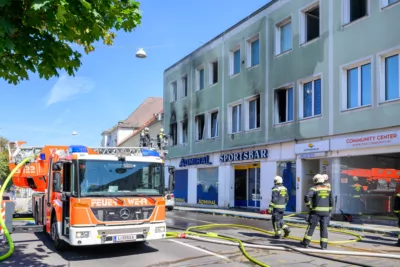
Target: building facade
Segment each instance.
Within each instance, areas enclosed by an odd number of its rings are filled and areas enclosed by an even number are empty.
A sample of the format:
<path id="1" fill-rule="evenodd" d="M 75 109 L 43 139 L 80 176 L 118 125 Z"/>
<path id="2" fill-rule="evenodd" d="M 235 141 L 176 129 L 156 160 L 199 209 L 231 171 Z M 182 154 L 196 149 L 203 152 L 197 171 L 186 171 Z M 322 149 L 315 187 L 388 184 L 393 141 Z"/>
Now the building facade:
<path id="1" fill-rule="evenodd" d="M 400 110 L 400 74 L 399 70 L 400 36 L 385 29 L 400 29 L 396 21 L 400 11 L 400 0 L 367 0 L 363 1 L 343 0 L 283 0 L 272 1 L 164 71 L 164 129 L 174 137 L 170 147 L 168 164 L 175 166 L 175 197 L 184 203 L 194 205 L 213 205 L 223 207 L 245 207 L 257 209 L 266 209 L 270 201 L 273 178 L 277 174 L 282 176 L 290 194 L 289 211 L 306 211 L 302 198 L 312 183 L 312 177 L 317 173 L 327 173 L 331 180 L 335 202 L 334 212 L 381 214 L 390 212 L 392 196 L 399 190 L 400 170 L 400 142 L 399 121 L 396 116 Z"/>

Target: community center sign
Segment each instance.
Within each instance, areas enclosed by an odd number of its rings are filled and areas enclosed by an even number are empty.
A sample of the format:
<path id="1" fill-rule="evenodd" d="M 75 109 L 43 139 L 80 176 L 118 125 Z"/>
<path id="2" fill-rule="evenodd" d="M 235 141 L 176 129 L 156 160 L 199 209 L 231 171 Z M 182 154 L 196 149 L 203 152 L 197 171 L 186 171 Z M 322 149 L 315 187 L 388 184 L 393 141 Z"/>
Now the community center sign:
<path id="1" fill-rule="evenodd" d="M 236 161 L 255 160 L 260 159 L 264 159 L 268 158 L 268 150 L 266 149 L 259 149 L 261 150 L 243 151 L 234 153 L 222 154 L 220 156 L 220 162 L 223 163 Z"/>
<path id="2" fill-rule="evenodd" d="M 195 158 L 192 158 L 188 159 L 182 158 L 179 164 L 179 167 L 185 167 L 193 165 L 212 165 L 212 162 L 210 162 L 210 156 L 207 155 L 207 156 Z"/>

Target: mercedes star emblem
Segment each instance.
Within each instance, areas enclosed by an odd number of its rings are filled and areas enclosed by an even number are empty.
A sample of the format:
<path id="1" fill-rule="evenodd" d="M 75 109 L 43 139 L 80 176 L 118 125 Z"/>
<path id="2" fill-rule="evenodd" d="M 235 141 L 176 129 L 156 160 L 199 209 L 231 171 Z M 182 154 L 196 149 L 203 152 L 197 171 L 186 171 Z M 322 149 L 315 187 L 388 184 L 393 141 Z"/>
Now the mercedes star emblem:
<path id="1" fill-rule="evenodd" d="M 120 210 L 120 217 L 123 219 L 128 219 L 130 215 L 130 211 L 126 208 L 124 208 Z"/>

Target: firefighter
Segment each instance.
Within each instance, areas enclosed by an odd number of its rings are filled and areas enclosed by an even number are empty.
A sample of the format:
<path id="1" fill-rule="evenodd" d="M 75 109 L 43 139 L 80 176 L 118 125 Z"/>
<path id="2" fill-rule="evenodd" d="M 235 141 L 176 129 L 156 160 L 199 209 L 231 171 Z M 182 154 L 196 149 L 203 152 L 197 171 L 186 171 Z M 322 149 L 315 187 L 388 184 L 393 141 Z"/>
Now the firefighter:
<path id="1" fill-rule="evenodd" d="M 304 237 L 300 244 L 306 248 L 308 247 L 310 243 L 315 229 L 319 222 L 320 225 L 320 245 L 322 249 L 327 249 L 328 236 L 328 232 L 329 216 L 332 209 L 333 203 L 333 199 L 331 191 L 329 187 L 324 184 L 324 177 L 320 174 L 316 174 L 313 178 L 314 186 L 309 189 L 308 193 L 304 197 L 305 203 L 310 210 L 310 213 L 308 219 L 308 226 Z"/>
<path id="2" fill-rule="evenodd" d="M 358 178 L 357 176 L 353 176 L 352 179 L 353 179 L 353 183 L 351 191 L 351 204 L 350 208 L 352 211 L 352 213 L 361 215 L 363 211 L 363 204 L 361 200 L 363 189 L 362 185 L 358 183 Z"/>
<path id="3" fill-rule="evenodd" d="M 272 196 L 268 211 L 272 216 L 272 222 L 275 233 L 275 238 L 281 238 L 281 228 L 284 232 L 284 236 L 287 237 L 290 233 L 290 228 L 284 223 L 283 219 L 283 215 L 287 204 L 289 200 L 289 195 L 286 187 L 282 185 L 283 181 L 282 177 L 276 176 L 274 179 L 274 186 L 272 189 Z"/>
<path id="4" fill-rule="evenodd" d="M 144 147 L 145 141 L 145 134 L 143 129 L 140 134 L 140 147 Z"/>
<path id="5" fill-rule="evenodd" d="M 151 139 L 150 136 L 149 129 L 150 128 L 146 127 L 143 132 L 143 147 L 151 147 L 151 141 L 150 143 Z"/>
<path id="6" fill-rule="evenodd" d="M 160 149 L 161 150 L 163 146 L 164 139 L 165 137 L 164 130 L 165 129 L 161 128 L 159 134 L 157 136 L 157 141 L 158 149 Z"/>
<path id="7" fill-rule="evenodd" d="M 396 194 L 394 202 L 394 212 L 398 219 L 398 226 L 400 229 L 400 192 Z M 400 233 L 398 236 L 397 246 L 400 246 Z"/>
<path id="8" fill-rule="evenodd" d="M 322 174 L 322 175 L 324 178 L 324 185 L 328 186 L 331 191 L 331 185 L 328 180 L 329 180 L 329 176 L 326 174 Z"/>

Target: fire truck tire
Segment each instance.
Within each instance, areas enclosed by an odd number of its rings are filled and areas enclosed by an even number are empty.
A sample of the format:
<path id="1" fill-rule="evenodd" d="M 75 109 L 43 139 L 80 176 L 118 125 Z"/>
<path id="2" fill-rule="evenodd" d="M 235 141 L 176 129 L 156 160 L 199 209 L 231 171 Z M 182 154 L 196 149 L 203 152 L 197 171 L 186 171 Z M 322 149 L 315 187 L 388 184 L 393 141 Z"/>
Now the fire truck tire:
<path id="1" fill-rule="evenodd" d="M 174 207 L 167 207 L 168 211 L 172 211 Z"/>
<path id="2" fill-rule="evenodd" d="M 57 227 L 57 223 L 55 217 L 56 216 L 52 217 L 52 220 L 50 232 L 50 236 L 53 242 L 53 244 L 56 250 L 61 251 L 63 251 L 67 249 L 68 248 L 68 244 L 63 240 L 60 239 Z"/>

